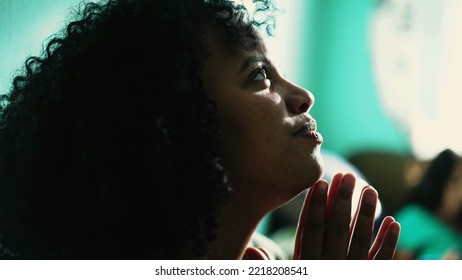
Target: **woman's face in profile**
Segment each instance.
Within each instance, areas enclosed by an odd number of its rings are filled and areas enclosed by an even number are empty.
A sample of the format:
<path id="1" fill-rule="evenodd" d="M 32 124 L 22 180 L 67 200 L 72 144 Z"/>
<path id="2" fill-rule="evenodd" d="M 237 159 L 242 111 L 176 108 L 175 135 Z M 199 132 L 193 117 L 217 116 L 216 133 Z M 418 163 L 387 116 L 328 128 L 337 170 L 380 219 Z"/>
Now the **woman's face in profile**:
<path id="1" fill-rule="evenodd" d="M 220 127 L 219 142 L 226 162 L 230 169 L 232 182 L 238 192 L 246 191 L 246 195 L 255 195 L 265 193 L 265 197 L 272 196 L 285 202 L 318 180 L 323 172 L 323 164 L 320 152 L 322 137 L 316 130 L 316 124 L 309 112 L 314 103 L 314 97 L 310 92 L 293 84 L 280 75 L 268 56 L 264 43 L 260 41 L 258 47 L 250 51 L 240 49 L 236 52 L 230 52 L 224 44 L 218 30 L 210 28 L 214 32 L 208 32 L 203 39 L 207 46 L 210 54 L 208 58 L 202 75 L 208 95 L 217 104 L 217 115 Z"/>

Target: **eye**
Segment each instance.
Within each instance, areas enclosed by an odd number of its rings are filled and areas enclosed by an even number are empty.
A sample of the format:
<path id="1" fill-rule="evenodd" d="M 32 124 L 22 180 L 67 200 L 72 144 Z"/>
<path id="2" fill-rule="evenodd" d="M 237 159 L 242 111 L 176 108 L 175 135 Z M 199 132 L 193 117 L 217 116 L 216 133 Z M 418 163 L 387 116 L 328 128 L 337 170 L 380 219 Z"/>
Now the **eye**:
<path id="1" fill-rule="evenodd" d="M 252 73 L 251 80 L 254 81 L 263 81 L 269 79 L 270 79 L 267 74 L 268 69 L 267 68 L 266 66 L 263 66 L 258 68 Z"/>

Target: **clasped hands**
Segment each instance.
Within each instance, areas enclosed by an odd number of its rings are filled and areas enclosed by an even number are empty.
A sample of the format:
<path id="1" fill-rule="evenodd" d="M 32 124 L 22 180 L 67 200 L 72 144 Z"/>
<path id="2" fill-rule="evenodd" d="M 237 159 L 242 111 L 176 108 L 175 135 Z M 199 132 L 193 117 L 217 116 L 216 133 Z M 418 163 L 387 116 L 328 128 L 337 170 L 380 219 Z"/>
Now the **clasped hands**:
<path id="1" fill-rule="evenodd" d="M 295 239 L 293 259 L 331 259 L 382 260 L 393 259 L 400 232 L 400 225 L 390 215 L 384 218 L 374 240 L 374 230 L 375 212 L 378 200 L 378 193 L 371 186 L 364 186 L 361 192 L 356 212 L 352 217 L 351 213 L 353 192 L 356 179 L 351 173 L 343 174 L 339 173 L 333 177 L 330 188 L 325 180 L 320 180 L 308 190 L 299 218 Z M 253 259 L 273 259 L 270 252 L 264 248 L 248 247 L 245 255 L 251 255 Z"/>

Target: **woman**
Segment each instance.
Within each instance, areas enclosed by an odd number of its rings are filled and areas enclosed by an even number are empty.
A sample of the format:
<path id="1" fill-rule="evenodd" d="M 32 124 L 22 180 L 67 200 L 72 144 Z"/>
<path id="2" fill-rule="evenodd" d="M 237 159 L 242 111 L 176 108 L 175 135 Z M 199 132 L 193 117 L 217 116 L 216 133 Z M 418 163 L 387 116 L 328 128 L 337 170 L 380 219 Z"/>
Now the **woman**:
<path id="1" fill-rule="evenodd" d="M 400 259 L 459 259 L 462 250 L 462 158 L 451 149 L 444 149 L 431 161 L 419 183 L 414 187 L 408 198 L 396 213 L 396 218 L 402 226 L 402 232 L 395 258 Z"/>
<path id="2" fill-rule="evenodd" d="M 355 178 L 350 174 L 339 174 L 333 181 L 327 198 L 327 182 L 319 180 L 324 169 L 320 153 L 322 137 L 316 130 L 316 122 L 309 112 L 314 102 L 314 95 L 283 78 L 271 61 L 258 27 L 272 31 L 274 6 L 268 1 L 257 2 L 258 22 L 254 21 L 243 6 L 231 1 L 114 0 L 101 4 L 89 3 L 61 34 L 50 41 L 43 57 L 32 57 L 26 63 L 25 72 L 14 79 L 12 91 L 3 100 L 1 137 L 4 144 L 1 180 L 1 224 L 3 256 L 9 258 L 132 259 L 221 259 L 272 258 L 271 252 L 264 248 L 250 246 L 252 237 L 259 222 L 268 212 L 282 205 L 308 187 L 312 186 L 301 215 L 295 258 L 333 259 L 356 258 L 392 258 L 399 233 L 399 225 L 390 216 L 384 220 L 382 229 L 371 249 L 373 216 L 378 194 L 370 187 L 365 187 L 360 214 L 350 228 L 351 196 Z"/>

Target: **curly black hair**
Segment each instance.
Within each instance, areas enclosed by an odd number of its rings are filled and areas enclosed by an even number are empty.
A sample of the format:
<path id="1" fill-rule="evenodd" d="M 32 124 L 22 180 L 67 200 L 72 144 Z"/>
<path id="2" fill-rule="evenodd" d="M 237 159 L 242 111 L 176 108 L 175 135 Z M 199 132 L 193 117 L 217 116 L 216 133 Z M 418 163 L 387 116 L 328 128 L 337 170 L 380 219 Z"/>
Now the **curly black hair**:
<path id="1" fill-rule="evenodd" d="M 217 0 L 110 0 L 101 3 L 83 2 L 77 7 L 69 24 L 49 40 L 41 55 L 28 57 L 22 72 L 14 78 L 12 89 L 0 99 L 0 254 L 2 258 L 23 259 L 174 259 L 187 242 L 194 242 L 193 252 L 200 258 L 206 251 L 208 243 L 215 238 L 222 203 L 233 189 L 214 140 L 219 129 L 215 116 L 215 104 L 207 98 L 200 76 L 201 69 L 207 58 L 207 49 L 199 40 L 200 29 L 209 23 L 224 27 L 230 48 L 239 47 L 251 48 L 255 26 L 274 27 L 274 20 L 270 15 L 256 22 L 244 6 L 233 1 Z M 268 1 L 258 1 L 257 12 L 274 10 L 274 5 Z"/>

